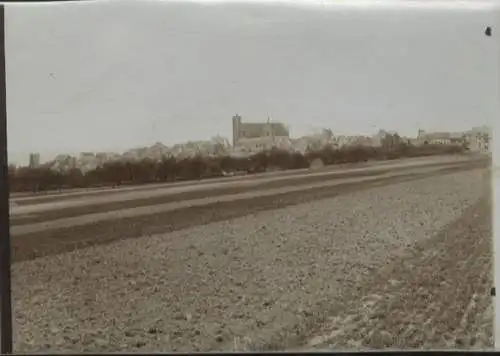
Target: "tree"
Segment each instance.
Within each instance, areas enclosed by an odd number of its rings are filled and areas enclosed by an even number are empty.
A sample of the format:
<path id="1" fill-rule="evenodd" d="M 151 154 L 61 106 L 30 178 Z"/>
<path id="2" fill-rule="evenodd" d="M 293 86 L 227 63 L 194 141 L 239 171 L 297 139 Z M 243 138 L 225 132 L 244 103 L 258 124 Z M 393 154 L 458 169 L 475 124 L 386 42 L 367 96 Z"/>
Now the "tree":
<path id="1" fill-rule="evenodd" d="M 462 141 L 461 145 L 462 149 L 466 151 L 470 150 L 470 143 L 468 138 L 466 134 L 462 135 Z"/>

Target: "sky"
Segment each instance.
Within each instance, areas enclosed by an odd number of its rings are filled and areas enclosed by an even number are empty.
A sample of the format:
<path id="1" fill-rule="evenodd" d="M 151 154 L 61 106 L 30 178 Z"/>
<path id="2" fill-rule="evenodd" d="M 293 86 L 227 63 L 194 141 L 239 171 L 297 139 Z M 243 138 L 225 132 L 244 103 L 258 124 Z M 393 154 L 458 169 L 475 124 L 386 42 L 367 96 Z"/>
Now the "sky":
<path id="1" fill-rule="evenodd" d="M 21 164 L 27 163 L 29 152 L 41 152 L 42 161 L 59 153 L 76 153 L 82 151 L 119 151 L 161 142 L 168 145 L 189 140 L 204 140 L 216 135 L 231 137 L 231 117 L 237 113 L 248 121 L 265 121 L 267 117 L 290 125 L 293 138 L 330 127 L 335 134 L 374 134 L 380 128 L 414 136 L 419 128 L 431 131 L 457 131 L 492 122 L 499 114 L 500 82 L 500 28 L 499 13 L 480 0 L 473 3 L 415 2 L 349 2 L 303 4 L 286 2 L 173 2 L 120 0 L 78 3 L 30 4 L 6 4 L 6 54 L 9 160 Z M 493 37 L 484 36 L 485 26 L 493 26 Z"/>

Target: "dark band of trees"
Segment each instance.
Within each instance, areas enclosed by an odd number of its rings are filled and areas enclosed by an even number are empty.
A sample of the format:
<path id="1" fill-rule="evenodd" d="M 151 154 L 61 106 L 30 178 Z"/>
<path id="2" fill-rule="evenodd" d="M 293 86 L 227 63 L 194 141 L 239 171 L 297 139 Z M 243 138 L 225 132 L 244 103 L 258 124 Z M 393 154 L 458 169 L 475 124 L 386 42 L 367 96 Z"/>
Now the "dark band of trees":
<path id="1" fill-rule="evenodd" d="M 112 162 L 85 173 L 78 169 L 73 169 L 66 171 L 59 171 L 48 168 L 32 168 L 22 167 L 9 171 L 10 185 L 11 192 L 37 192 L 51 190 L 128 185 L 203 179 L 223 176 L 227 174 L 250 173 L 264 172 L 270 170 L 284 170 L 310 168 L 311 162 L 321 160 L 322 164 L 329 165 L 362 162 L 370 160 L 386 160 L 402 158 L 445 154 L 464 153 L 468 148 L 464 145 L 429 145 L 415 146 L 405 143 L 400 143 L 396 145 L 384 145 L 380 147 L 369 147 L 359 146 L 336 149 L 328 147 L 315 151 L 311 151 L 304 154 L 276 149 L 255 154 L 244 158 L 227 156 L 221 157 L 208 157 L 199 155 L 191 158 L 179 159 L 172 157 L 165 157 L 159 161 L 145 159 L 138 162 Z"/>

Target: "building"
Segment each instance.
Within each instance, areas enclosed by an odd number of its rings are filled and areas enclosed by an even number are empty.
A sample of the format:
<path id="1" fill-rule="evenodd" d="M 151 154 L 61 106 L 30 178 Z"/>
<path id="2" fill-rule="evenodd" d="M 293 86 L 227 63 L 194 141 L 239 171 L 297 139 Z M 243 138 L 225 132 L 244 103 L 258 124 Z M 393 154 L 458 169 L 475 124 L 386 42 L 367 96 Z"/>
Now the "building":
<path id="1" fill-rule="evenodd" d="M 234 148 L 234 151 L 250 153 L 251 154 L 270 150 L 274 148 L 285 150 L 291 150 L 293 147 L 292 141 L 288 138 L 279 136 L 281 137 L 260 137 L 254 138 L 240 139 L 237 144 Z"/>
<path id="2" fill-rule="evenodd" d="M 65 154 L 58 154 L 50 163 L 50 169 L 56 171 L 60 172 L 67 171 L 71 169 L 72 159 L 73 157 L 69 155 Z"/>
<path id="3" fill-rule="evenodd" d="M 449 132 L 434 132 L 428 133 L 423 130 L 419 130 L 417 138 L 421 144 L 442 144 L 446 145 L 451 143 L 451 136 Z"/>
<path id="4" fill-rule="evenodd" d="M 40 154 L 38 153 L 31 153 L 29 156 L 29 168 L 36 168 L 40 166 Z"/>
<path id="5" fill-rule="evenodd" d="M 480 152 L 484 153 L 491 152 L 491 140 L 492 134 L 491 129 L 485 126 L 480 127 L 475 127 L 464 134 L 465 138 L 468 144 L 469 149 L 474 152 Z"/>
<path id="6" fill-rule="evenodd" d="M 465 132 L 438 132 L 428 133 L 423 130 L 419 130 L 417 140 L 419 145 L 426 144 L 437 144 L 461 146 L 467 144 L 470 150 L 476 152 L 489 152 L 491 148 L 490 145 L 490 132 L 487 127 L 477 127 Z"/>
<path id="7" fill-rule="evenodd" d="M 343 135 L 339 135 L 334 137 L 334 143 L 333 147 L 337 148 L 357 146 L 364 146 L 368 147 L 372 146 L 377 145 L 377 140 L 370 136 L 358 135 L 349 136 Z"/>
<path id="8" fill-rule="evenodd" d="M 464 132 L 431 132 L 429 133 L 425 131 L 420 129 L 418 132 L 417 139 L 420 144 L 430 144 L 453 145 L 458 145 L 463 143 L 464 139 Z"/>
<path id="9" fill-rule="evenodd" d="M 379 129 L 379 130 L 376 134 L 372 136 L 371 140 L 373 148 L 374 147 L 381 147 L 386 143 L 387 145 L 388 140 L 392 142 L 393 143 L 395 136 L 396 132 L 389 132 L 385 130 L 381 129 Z"/>
<path id="10" fill-rule="evenodd" d="M 95 154 L 96 153 L 90 152 L 81 152 L 77 160 L 77 165 L 79 169 L 83 172 L 87 172 L 97 168 L 98 164 Z"/>
<path id="11" fill-rule="evenodd" d="M 250 139 L 254 139 L 266 137 L 273 139 L 276 138 L 289 138 L 290 134 L 288 128 L 282 122 L 271 122 L 270 118 L 268 118 L 267 122 L 242 122 L 242 117 L 238 114 L 232 117 L 233 141 L 233 147 L 237 146 L 241 140 Z"/>

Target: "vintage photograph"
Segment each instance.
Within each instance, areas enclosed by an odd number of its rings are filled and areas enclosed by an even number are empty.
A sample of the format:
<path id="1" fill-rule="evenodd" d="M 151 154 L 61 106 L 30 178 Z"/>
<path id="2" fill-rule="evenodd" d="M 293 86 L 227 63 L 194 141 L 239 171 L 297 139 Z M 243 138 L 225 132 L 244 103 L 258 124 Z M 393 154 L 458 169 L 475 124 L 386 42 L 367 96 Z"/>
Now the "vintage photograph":
<path id="1" fill-rule="evenodd" d="M 15 352 L 150 352 L 417 349 L 485 349 L 494 347 L 493 326 L 492 125 L 500 116 L 500 16 L 492 2 L 401 1 L 343 2 L 127 1 L 5 4 L 5 46 L 12 272 L 12 315 Z"/>

